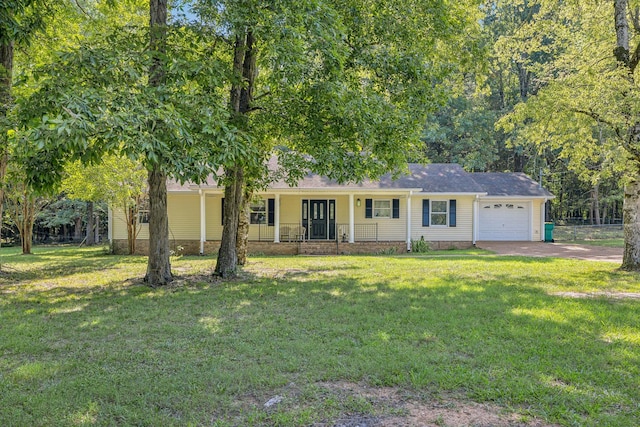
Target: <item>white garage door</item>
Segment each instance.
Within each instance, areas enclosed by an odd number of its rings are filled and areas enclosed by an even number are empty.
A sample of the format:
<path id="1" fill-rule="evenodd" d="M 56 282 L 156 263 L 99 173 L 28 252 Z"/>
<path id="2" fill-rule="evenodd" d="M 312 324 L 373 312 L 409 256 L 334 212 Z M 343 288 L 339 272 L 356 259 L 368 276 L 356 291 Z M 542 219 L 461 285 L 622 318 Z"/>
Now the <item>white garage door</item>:
<path id="1" fill-rule="evenodd" d="M 530 227 L 530 202 L 514 202 L 506 201 L 490 202 L 480 202 L 479 223 L 479 241 L 527 241 L 531 240 Z"/>

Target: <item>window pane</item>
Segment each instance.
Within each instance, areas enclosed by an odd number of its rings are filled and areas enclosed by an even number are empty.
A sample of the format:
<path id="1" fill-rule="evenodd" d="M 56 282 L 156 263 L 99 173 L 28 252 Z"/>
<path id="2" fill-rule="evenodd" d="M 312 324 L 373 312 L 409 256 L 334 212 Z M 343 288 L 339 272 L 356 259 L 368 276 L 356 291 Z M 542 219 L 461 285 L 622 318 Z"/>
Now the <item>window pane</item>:
<path id="1" fill-rule="evenodd" d="M 445 213 L 446 215 L 447 209 L 447 202 L 445 201 L 433 201 L 432 204 L 432 212 L 437 213 Z"/>
<path id="2" fill-rule="evenodd" d="M 447 226 L 447 219 L 448 201 L 431 201 L 431 225 L 436 226 Z"/>
<path id="3" fill-rule="evenodd" d="M 448 215 L 439 213 L 440 214 L 432 214 L 431 217 L 431 221 L 432 225 L 442 225 L 446 226 L 447 224 L 447 216 Z"/>
<path id="4" fill-rule="evenodd" d="M 373 216 L 379 218 L 391 218 L 391 200 L 373 200 Z"/>
<path id="5" fill-rule="evenodd" d="M 266 222 L 266 200 L 258 199 L 250 202 L 250 224 L 262 224 Z"/>

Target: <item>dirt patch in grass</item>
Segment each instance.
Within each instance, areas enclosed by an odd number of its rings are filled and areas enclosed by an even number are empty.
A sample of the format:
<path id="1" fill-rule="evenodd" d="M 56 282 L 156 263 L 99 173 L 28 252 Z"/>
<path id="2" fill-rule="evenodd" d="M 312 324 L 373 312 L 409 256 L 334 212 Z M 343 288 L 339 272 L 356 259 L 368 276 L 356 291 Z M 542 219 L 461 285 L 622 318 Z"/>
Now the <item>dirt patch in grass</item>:
<path id="1" fill-rule="evenodd" d="M 353 397 L 367 399 L 376 410 L 374 414 L 349 414 L 331 422 L 314 424 L 318 427 L 416 427 L 420 426 L 431 427 L 453 426 L 460 427 L 467 426 L 518 427 L 551 427 L 556 426 L 529 416 L 510 411 L 496 405 L 472 402 L 455 396 L 427 396 L 415 394 L 396 388 L 390 387 L 374 388 L 346 382 L 318 384 L 323 388 L 344 398 Z"/>
<path id="2" fill-rule="evenodd" d="M 598 298 L 621 299 L 640 299 L 640 293 L 626 292 L 555 292 L 550 295 L 560 296 L 570 298 Z"/>

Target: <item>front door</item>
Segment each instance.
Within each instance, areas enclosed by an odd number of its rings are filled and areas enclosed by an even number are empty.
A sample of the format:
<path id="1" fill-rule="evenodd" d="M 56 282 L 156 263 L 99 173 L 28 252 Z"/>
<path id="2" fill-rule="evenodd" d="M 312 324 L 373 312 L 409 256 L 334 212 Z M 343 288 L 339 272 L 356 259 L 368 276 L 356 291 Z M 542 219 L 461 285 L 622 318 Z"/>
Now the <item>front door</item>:
<path id="1" fill-rule="evenodd" d="M 327 239 L 328 224 L 327 205 L 327 200 L 310 200 L 309 211 L 310 225 L 309 239 Z"/>

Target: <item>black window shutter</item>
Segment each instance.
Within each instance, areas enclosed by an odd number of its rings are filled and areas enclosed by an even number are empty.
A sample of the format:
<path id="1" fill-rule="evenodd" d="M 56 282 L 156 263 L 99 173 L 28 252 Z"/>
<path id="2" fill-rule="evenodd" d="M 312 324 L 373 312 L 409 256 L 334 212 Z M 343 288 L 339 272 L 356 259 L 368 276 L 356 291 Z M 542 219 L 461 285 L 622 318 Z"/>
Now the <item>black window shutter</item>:
<path id="1" fill-rule="evenodd" d="M 225 204 L 225 200 L 223 197 L 221 200 L 221 208 L 222 206 L 221 215 L 221 225 L 224 225 L 224 218 Z"/>
<path id="2" fill-rule="evenodd" d="M 422 226 L 427 227 L 428 227 L 430 222 L 429 199 L 423 199 L 422 208 L 423 212 L 422 219 Z"/>
<path id="3" fill-rule="evenodd" d="M 269 198 L 267 202 L 267 210 L 268 226 L 274 226 L 275 210 L 275 199 L 273 198 Z"/>
<path id="4" fill-rule="evenodd" d="M 393 199 L 392 202 L 392 218 L 398 218 L 400 217 L 399 210 L 399 199 Z"/>
<path id="5" fill-rule="evenodd" d="M 365 218 L 372 218 L 372 213 L 373 209 L 372 204 L 372 199 L 365 199 Z"/>
<path id="6" fill-rule="evenodd" d="M 449 203 L 449 226 L 452 227 L 456 227 L 456 207 L 457 203 L 456 200 L 450 200 Z"/>

